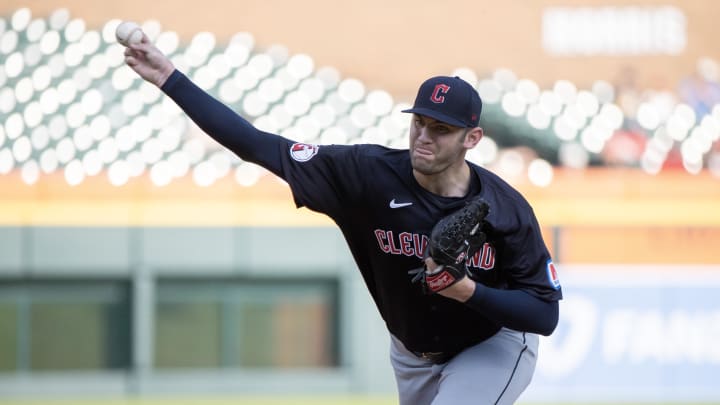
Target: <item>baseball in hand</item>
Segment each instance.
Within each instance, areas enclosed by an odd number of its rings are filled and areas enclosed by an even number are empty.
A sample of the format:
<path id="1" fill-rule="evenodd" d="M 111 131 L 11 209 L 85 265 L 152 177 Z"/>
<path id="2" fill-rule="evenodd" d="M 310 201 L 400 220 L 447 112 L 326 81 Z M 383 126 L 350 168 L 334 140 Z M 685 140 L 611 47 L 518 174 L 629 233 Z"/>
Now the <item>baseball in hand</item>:
<path id="1" fill-rule="evenodd" d="M 129 46 L 131 44 L 137 44 L 141 42 L 143 36 L 143 32 L 141 28 L 137 23 L 130 21 L 124 21 L 117 26 L 115 33 L 116 38 L 119 43 L 125 46 Z"/>

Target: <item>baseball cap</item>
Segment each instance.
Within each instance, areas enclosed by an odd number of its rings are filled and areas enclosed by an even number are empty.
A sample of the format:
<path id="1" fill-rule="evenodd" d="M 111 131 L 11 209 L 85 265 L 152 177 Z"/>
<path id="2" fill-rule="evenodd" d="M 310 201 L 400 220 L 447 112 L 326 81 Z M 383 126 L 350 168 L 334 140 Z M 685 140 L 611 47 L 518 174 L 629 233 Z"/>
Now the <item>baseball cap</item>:
<path id="1" fill-rule="evenodd" d="M 478 126 L 482 108 L 482 104 L 479 94 L 469 83 L 458 77 L 436 76 L 425 81 L 420 87 L 413 106 L 411 109 L 402 110 L 402 112 L 411 113 L 427 116 L 451 125 L 470 128 Z"/>

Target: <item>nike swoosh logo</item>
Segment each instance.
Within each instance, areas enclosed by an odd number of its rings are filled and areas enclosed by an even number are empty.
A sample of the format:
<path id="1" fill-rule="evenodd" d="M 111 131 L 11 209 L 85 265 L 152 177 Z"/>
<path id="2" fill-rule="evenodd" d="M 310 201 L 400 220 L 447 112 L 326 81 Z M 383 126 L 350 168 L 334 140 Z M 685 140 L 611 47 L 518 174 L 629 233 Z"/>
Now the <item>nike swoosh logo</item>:
<path id="1" fill-rule="evenodd" d="M 410 202 L 399 203 L 395 202 L 395 199 L 392 199 L 389 204 L 390 208 L 394 209 L 399 208 L 410 206 L 414 203 Z"/>

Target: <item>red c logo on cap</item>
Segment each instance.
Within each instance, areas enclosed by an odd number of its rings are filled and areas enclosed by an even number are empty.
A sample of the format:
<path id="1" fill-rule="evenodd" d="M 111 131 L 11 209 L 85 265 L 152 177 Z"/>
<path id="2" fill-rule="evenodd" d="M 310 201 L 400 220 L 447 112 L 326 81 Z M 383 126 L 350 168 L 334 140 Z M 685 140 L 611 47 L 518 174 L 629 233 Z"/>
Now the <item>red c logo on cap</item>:
<path id="1" fill-rule="evenodd" d="M 444 94 L 446 94 L 449 90 L 450 88 L 451 87 L 445 84 L 437 84 L 435 87 L 433 92 L 430 98 L 431 101 L 435 103 L 444 103 L 445 99 Z"/>

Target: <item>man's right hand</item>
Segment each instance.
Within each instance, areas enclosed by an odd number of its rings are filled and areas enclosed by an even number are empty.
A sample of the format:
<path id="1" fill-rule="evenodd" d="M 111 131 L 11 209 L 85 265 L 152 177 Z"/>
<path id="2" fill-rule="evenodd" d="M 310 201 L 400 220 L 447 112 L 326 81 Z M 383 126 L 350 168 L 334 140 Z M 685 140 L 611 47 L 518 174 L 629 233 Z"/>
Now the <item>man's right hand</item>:
<path id="1" fill-rule="evenodd" d="M 175 69 L 173 63 L 151 42 L 144 32 L 140 43 L 128 45 L 124 52 L 125 58 L 125 63 L 137 73 L 145 80 L 159 87 L 163 85 Z"/>

